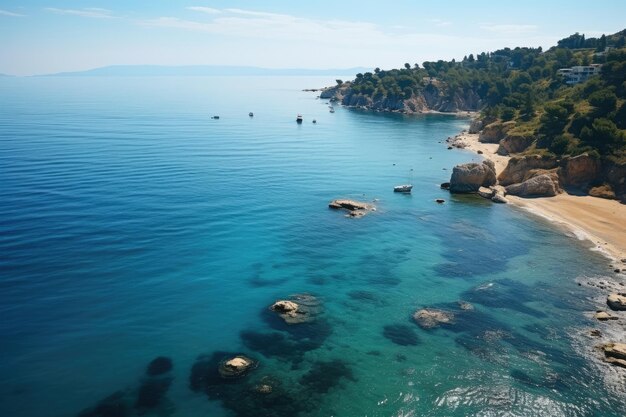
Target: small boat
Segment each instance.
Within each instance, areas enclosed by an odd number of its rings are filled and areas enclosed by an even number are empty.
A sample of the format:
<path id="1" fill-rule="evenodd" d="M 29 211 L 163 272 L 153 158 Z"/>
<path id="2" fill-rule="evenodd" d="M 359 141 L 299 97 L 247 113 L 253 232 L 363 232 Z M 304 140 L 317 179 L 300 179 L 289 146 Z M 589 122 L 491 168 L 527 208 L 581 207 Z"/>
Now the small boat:
<path id="1" fill-rule="evenodd" d="M 220 119 L 220 116 L 214 115 L 216 116 L 212 116 L 211 119 Z"/>
<path id="2" fill-rule="evenodd" d="M 298 124 L 301 124 L 303 121 L 303 116 L 300 114 L 298 114 L 296 120 Z"/>
<path id="3" fill-rule="evenodd" d="M 411 192 L 413 185 L 411 184 L 406 184 L 402 185 L 394 186 L 394 192 L 405 193 L 411 193 Z"/>
<path id="4" fill-rule="evenodd" d="M 249 117 L 253 117 L 254 116 L 253 112 L 249 112 Z"/>
<path id="5" fill-rule="evenodd" d="M 335 113 L 335 112 L 334 108 L 331 107 L 329 111 L 331 113 Z"/>
<path id="6" fill-rule="evenodd" d="M 317 123 L 315 118 L 314 120 L 313 118 L 312 123 L 315 124 Z"/>
<path id="7" fill-rule="evenodd" d="M 394 192 L 403 193 L 411 193 L 412 187 L 413 187 L 412 182 L 412 175 L 413 169 L 410 169 L 408 178 L 408 182 L 409 183 L 400 185 L 394 186 Z"/>

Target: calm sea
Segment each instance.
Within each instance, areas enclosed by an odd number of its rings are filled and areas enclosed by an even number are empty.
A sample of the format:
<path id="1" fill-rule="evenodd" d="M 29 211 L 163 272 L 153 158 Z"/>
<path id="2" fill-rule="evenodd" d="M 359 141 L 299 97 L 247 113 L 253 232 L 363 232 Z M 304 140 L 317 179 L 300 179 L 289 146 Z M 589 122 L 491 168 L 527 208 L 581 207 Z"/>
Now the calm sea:
<path id="1" fill-rule="evenodd" d="M 467 121 L 457 117 L 381 115 L 339 108 L 331 115 L 327 102 L 302 89 L 334 84 L 334 77 L 189 78 L 0 78 L 0 417 L 54 417 L 83 415 L 103 417 L 146 416 L 198 417 L 203 416 L 591 416 L 618 417 L 626 415 L 623 375 L 595 361 L 590 329 L 603 327 L 589 318 L 602 295 L 576 283 L 600 278 L 607 273 L 606 261 L 586 249 L 586 244 L 512 208 L 469 196 L 454 197 L 439 189 L 455 164 L 478 159 L 471 153 L 447 150 L 443 140 L 467 127 Z M 286 326 L 266 309 L 275 300 L 304 292 L 316 296 L 322 312 L 313 323 Z M 222 380 L 206 377 L 228 353 L 242 353 L 259 361 L 259 367 L 241 380 Z M 358 220 L 327 208 L 330 200 L 343 197 L 375 202 L 378 211 Z M 410 316 L 423 307 L 442 308 L 456 315 L 452 323 L 428 330 L 418 327 Z M 173 370 L 160 378 L 145 376 L 147 364 L 159 355 L 172 359 Z M 394 195 L 392 187 L 405 182 L 412 169 L 413 195 Z M 273 387 L 270 394 L 257 393 L 259 383 Z M 295 123 L 297 112 L 305 116 L 302 126 Z M 460 300 L 471 304 L 473 310 L 460 309 Z"/>

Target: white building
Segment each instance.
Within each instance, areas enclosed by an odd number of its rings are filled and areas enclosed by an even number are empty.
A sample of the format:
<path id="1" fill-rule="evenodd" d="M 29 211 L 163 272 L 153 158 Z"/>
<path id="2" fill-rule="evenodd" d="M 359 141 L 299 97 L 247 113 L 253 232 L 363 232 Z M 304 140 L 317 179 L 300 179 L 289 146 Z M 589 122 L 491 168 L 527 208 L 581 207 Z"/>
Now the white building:
<path id="1" fill-rule="evenodd" d="M 576 66 L 569 68 L 564 68 L 557 70 L 557 74 L 563 76 L 566 84 L 571 85 L 577 84 L 585 81 L 592 76 L 600 74 L 601 68 L 601 64 L 592 64 L 587 66 Z"/>

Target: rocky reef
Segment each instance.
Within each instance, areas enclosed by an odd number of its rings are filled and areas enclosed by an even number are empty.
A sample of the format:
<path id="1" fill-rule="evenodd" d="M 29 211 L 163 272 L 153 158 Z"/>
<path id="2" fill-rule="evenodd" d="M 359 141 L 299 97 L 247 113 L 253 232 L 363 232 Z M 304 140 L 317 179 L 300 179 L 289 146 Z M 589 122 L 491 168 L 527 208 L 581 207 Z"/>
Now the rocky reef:
<path id="1" fill-rule="evenodd" d="M 361 217 L 365 215 L 371 211 L 375 211 L 375 207 L 371 204 L 358 201 L 354 200 L 344 199 L 337 199 L 329 202 L 329 208 L 334 209 L 343 209 L 348 211 L 347 217 Z"/>

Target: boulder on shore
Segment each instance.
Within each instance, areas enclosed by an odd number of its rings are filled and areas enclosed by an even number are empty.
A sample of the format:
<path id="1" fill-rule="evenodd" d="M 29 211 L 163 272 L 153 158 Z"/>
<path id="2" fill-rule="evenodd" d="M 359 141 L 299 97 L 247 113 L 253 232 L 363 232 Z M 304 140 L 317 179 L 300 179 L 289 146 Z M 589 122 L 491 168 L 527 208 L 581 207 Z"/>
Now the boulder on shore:
<path id="1" fill-rule="evenodd" d="M 497 150 L 497 154 L 506 156 L 510 154 L 519 153 L 523 151 L 531 145 L 535 138 L 532 136 L 508 135 L 499 141 L 499 146 Z"/>
<path id="2" fill-rule="evenodd" d="M 477 192 L 479 196 L 480 196 L 487 199 L 491 199 L 495 194 L 495 190 L 494 190 L 491 188 L 483 187 L 481 186 L 478 190 Z"/>
<path id="3" fill-rule="evenodd" d="M 543 170 L 534 170 L 529 173 L 530 178 L 526 179 L 522 183 L 509 185 L 506 187 L 506 193 L 509 194 L 522 197 L 546 197 L 555 196 L 563 191 L 561 190 L 559 184 L 559 177 L 556 170 L 549 171 Z"/>
<path id="4" fill-rule="evenodd" d="M 455 193 L 468 193 L 477 192 L 481 186 L 484 187 L 488 187 L 496 184 L 495 164 L 490 160 L 486 160 L 481 163 L 469 163 L 458 165 L 454 167 L 450 181 L 450 192 Z"/>
<path id="5" fill-rule="evenodd" d="M 626 311 L 626 293 L 611 293 L 607 298 L 607 304 L 612 310 L 619 311 Z"/>
<path id="6" fill-rule="evenodd" d="M 475 120 L 472 120 L 469 127 L 469 131 L 467 131 L 471 134 L 474 134 L 479 133 L 480 129 L 481 131 L 483 127 L 483 123 L 482 120 L 478 119 L 473 119 Z"/>
<path id="7" fill-rule="evenodd" d="M 500 185 L 505 186 L 522 182 L 526 180 L 530 171 L 540 169 L 545 170 L 549 170 L 557 167 L 557 163 L 555 159 L 551 158 L 546 158 L 536 155 L 530 155 L 522 157 L 512 157 L 508 162 L 506 167 L 498 176 L 498 181 Z"/>
<path id="8" fill-rule="evenodd" d="M 419 326 L 425 329 L 429 329 L 440 326 L 438 325 L 449 323 L 453 321 L 454 317 L 453 313 L 442 310 L 428 308 L 422 309 L 414 313 L 413 318 Z"/>
<path id="9" fill-rule="evenodd" d="M 496 121 L 484 127 L 479 136 L 479 142 L 486 143 L 497 143 L 506 136 L 506 134 L 511 128 L 515 126 L 515 121 L 502 122 Z"/>
<path id="10" fill-rule="evenodd" d="M 609 184 L 605 184 L 600 186 L 592 187 L 588 192 L 588 194 L 593 197 L 608 199 L 616 199 L 616 195 Z"/>
<path id="11" fill-rule="evenodd" d="M 608 343 L 601 346 L 600 347 L 603 352 L 605 356 L 604 360 L 608 363 L 616 365 L 622 367 L 626 368 L 626 344 L 622 343 Z"/>

